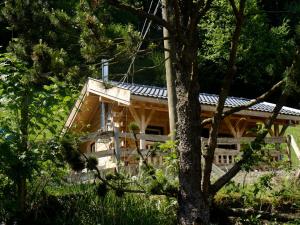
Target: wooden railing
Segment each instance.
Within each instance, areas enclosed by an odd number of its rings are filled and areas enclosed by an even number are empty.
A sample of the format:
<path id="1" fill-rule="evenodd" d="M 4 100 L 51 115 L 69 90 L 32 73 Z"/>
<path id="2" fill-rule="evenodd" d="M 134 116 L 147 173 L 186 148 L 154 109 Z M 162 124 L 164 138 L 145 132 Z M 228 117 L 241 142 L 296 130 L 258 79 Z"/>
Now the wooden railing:
<path id="1" fill-rule="evenodd" d="M 227 168 L 231 167 L 234 163 L 236 158 L 240 152 L 235 149 L 226 148 L 217 148 L 215 152 L 215 156 L 214 161 L 215 165 L 221 168 Z M 122 139 L 135 139 L 134 135 L 131 133 L 118 133 L 116 136 L 116 133 L 111 131 L 112 132 L 97 132 L 93 133 L 81 138 L 82 143 L 83 142 L 94 140 L 100 140 L 100 142 L 111 142 L 113 137 L 114 142 L 119 141 Z M 120 147 L 120 144 L 116 145 L 115 143 L 115 148 L 108 150 L 94 152 L 89 154 L 99 158 L 110 156 L 116 156 L 117 159 L 120 160 L 120 156 L 127 157 L 138 156 L 137 152 L 135 148 L 129 149 Z M 255 137 L 228 138 L 227 138 L 222 137 L 217 139 L 217 145 L 228 146 L 236 145 L 241 144 L 245 144 L 249 143 L 255 139 Z M 291 145 L 297 151 L 295 151 L 300 161 L 300 150 L 296 148 L 295 140 L 293 138 L 279 137 L 268 137 L 263 140 L 267 144 L 275 144 L 286 143 Z M 139 140 L 143 140 L 153 142 L 164 142 L 168 140 L 170 136 L 164 135 L 137 134 L 136 137 Z M 208 139 L 206 138 L 201 138 L 203 149 L 207 145 Z M 160 163 L 162 160 L 162 154 L 156 159 L 151 161 Z M 149 149 L 141 149 L 142 154 L 146 155 Z"/>

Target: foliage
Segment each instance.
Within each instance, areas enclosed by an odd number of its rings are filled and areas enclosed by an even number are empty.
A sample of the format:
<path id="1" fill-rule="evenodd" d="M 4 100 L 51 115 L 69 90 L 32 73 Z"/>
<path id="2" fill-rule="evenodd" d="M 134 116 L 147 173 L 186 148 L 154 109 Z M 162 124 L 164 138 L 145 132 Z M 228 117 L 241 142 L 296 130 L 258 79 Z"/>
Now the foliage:
<path id="1" fill-rule="evenodd" d="M 291 176 L 286 176 L 287 178 L 282 174 L 275 175 L 275 174 L 270 173 L 260 176 L 255 183 L 250 183 L 243 185 L 241 183 L 231 182 L 224 187 L 217 195 L 215 198 L 216 203 L 224 207 L 243 208 L 252 208 L 257 210 L 261 210 L 269 212 L 277 211 L 280 212 L 295 211 L 300 209 L 300 204 L 299 206 L 300 199 L 299 186 L 299 182 L 294 180 Z M 289 173 L 294 174 L 290 172 Z"/>
<path id="2" fill-rule="evenodd" d="M 1 181 L 5 182 L 1 188 L 1 196 L 4 197 L 2 206 L 7 213 L 12 213 L 8 216 L 13 216 L 16 211 L 16 205 L 17 197 L 16 190 L 21 178 L 33 185 L 41 177 L 48 178 L 40 182 L 44 182 L 51 178 L 53 174 L 61 173 L 64 169 L 62 158 L 60 151 L 56 146 L 57 139 L 55 135 L 60 132 L 62 123 L 66 112 L 66 106 L 71 103 L 71 96 L 62 96 L 61 94 L 65 92 L 60 89 L 62 83 L 53 77 L 50 83 L 41 86 L 36 84 L 34 76 L 32 76 L 32 70 L 28 68 L 28 64 L 19 60 L 10 53 L 0 55 L 0 90 L 1 94 L 0 99 L 0 111 L 3 113 L 0 119 L 0 156 L 0 167 Z M 33 201 L 36 196 L 37 192 L 32 195 L 29 192 L 27 197 Z M 33 188 L 37 191 L 45 185 Z M 15 191 L 7 192 L 8 186 Z M 26 138 L 26 147 L 24 147 L 24 135 Z M 26 104 L 23 103 L 25 98 Z"/>
<path id="3" fill-rule="evenodd" d="M 47 195 L 41 201 L 33 211 L 37 216 L 31 218 L 30 224 L 86 224 L 84 225 L 93 224 L 116 224 L 120 225 L 149 224 L 175 224 L 176 220 L 175 214 L 176 210 L 176 205 L 163 197 L 149 197 L 144 195 L 126 194 L 121 198 L 117 197 L 114 192 L 110 192 L 104 197 L 98 197 L 94 185 L 82 184 L 75 185 L 66 183 L 64 185 L 49 187 L 47 189 Z M 43 221 L 39 219 L 43 217 Z"/>
<path id="4" fill-rule="evenodd" d="M 242 31 L 237 60 L 237 75 L 231 89 L 231 94 L 237 96 L 251 97 L 252 98 L 264 92 L 265 88 L 269 87 L 277 81 L 281 79 L 287 66 L 291 63 L 294 52 L 295 44 L 293 38 L 290 34 L 291 32 L 290 21 L 282 17 L 279 23 L 274 26 L 270 24 L 267 15 L 263 10 L 258 2 L 254 0 L 248 0 L 246 7 L 246 17 L 245 24 Z M 226 64 L 229 56 L 228 47 L 230 46 L 231 38 L 235 21 L 232 17 L 232 10 L 228 1 L 224 0 L 214 1 L 212 11 L 207 16 L 206 20 L 203 20 L 200 26 L 204 36 L 203 47 L 201 50 L 200 62 L 205 74 L 209 74 L 209 76 L 203 76 L 200 82 L 204 85 L 202 91 L 215 93 L 219 92 L 222 78 L 225 73 Z M 255 87 L 251 93 L 248 91 L 250 87 Z"/>

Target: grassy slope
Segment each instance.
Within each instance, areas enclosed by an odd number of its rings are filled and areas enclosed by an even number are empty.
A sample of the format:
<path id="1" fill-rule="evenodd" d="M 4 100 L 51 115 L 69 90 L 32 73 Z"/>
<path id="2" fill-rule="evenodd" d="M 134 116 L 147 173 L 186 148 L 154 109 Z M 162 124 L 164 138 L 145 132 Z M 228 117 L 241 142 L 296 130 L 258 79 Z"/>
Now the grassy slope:
<path id="1" fill-rule="evenodd" d="M 288 128 L 288 131 L 287 129 L 286 134 L 292 134 L 295 139 L 299 147 L 300 147 L 300 126 L 295 126 L 297 127 L 292 127 Z M 292 161 L 293 165 L 298 166 L 300 166 L 300 162 L 297 158 L 294 151 L 292 151 Z"/>

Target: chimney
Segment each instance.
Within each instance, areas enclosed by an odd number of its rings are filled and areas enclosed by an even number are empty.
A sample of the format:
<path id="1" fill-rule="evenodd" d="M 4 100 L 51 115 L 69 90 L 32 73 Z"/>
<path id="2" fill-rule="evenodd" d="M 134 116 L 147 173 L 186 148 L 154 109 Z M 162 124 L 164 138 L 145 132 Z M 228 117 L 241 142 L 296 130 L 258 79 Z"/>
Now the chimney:
<path id="1" fill-rule="evenodd" d="M 101 102 L 100 109 L 101 107 L 100 122 L 100 127 L 102 131 L 106 130 L 107 126 L 106 121 L 106 110 L 105 103 L 103 102 Z M 101 60 L 102 68 L 102 80 L 103 82 L 107 82 L 108 80 L 108 71 L 109 73 L 108 65 L 108 61 L 107 59 L 103 59 Z"/>
<path id="2" fill-rule="evenodd" d="M 102 68 L 102 80 L 105 82 L 109 81 L 108 80 L 108 76 L 109 70 L 108 65 L 108 61 L 107 59 L 103 59 L 101 60 Z"/>

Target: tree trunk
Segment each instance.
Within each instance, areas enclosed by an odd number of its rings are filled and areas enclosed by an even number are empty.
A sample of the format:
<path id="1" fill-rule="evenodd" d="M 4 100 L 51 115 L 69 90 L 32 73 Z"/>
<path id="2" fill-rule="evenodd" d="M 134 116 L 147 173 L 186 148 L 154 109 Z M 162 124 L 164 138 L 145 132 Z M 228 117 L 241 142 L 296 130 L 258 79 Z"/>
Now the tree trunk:
<path id="1" fill-rule="evenodd" d="M 180 187 L 178 201 L 179 206 L 178 217 L 178 223 L 181 225 L 208 225 L 210 220 L 209 207 L 201 190 L 202 169 L 201 168 L 201 143 L 200 138 L 201 134 L 200 125 L 200 109 L 199 96 L 200 88 L 198 80 L 198 64 L 194 61 L 197 50 L 192 46 L 188 46 L 182 51 L 182 55 L 177 55 L 177 63 L 175 67 L 176 71 L 176 86 L 177 102 L 176 107 L 178 120 L 176 133 L 178 141 L 179 163 L 179 179 Z"/>
<path id="2" fill-rule="evenodd" d="M 177 132 L 179 143 L 178 147 L 179 153 L 179 160 L 180 164 L 179 175 L 180 190 L 178 202 L 179 204 L 179 213 L 178 217 L 180 225 L 196 225 L 209 224 L 209 209 L 208 205 L 204 200 L 201 190 L 201 154 L 200 133 L 198 124 L 199 122 L 199 117 L 200 107 L 198 101 L 199 89 L 196 84 L 192 88 L 188 90 L 182 85 L 177 85 L 176 91 L 178 100 L 177 107 L 178 123 L 177 128 Z"/>

